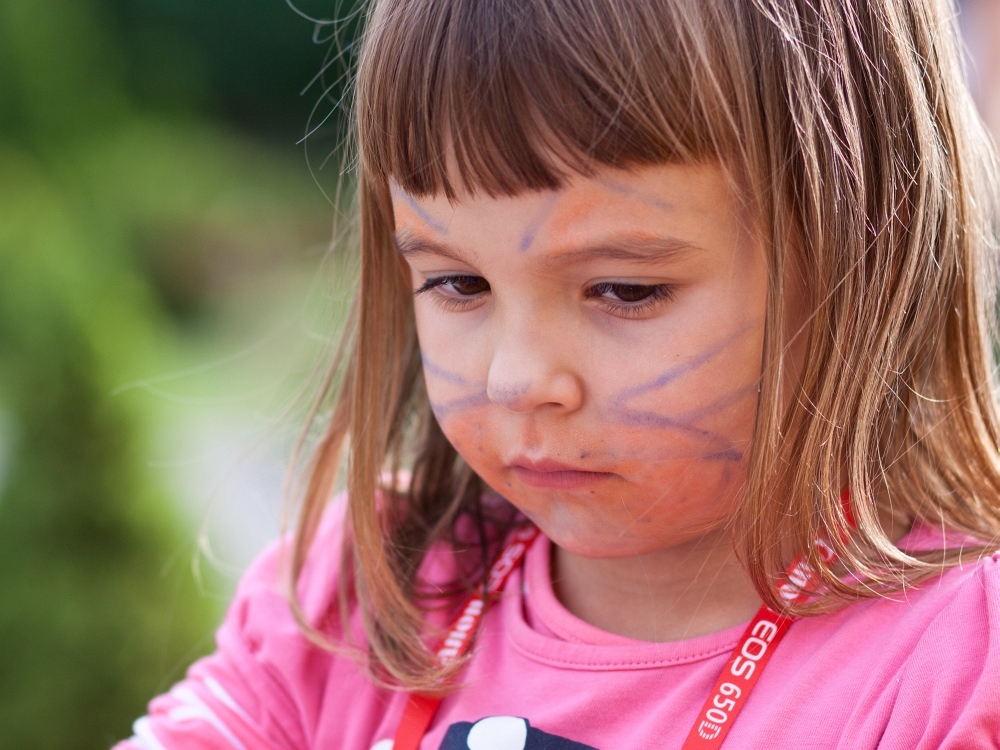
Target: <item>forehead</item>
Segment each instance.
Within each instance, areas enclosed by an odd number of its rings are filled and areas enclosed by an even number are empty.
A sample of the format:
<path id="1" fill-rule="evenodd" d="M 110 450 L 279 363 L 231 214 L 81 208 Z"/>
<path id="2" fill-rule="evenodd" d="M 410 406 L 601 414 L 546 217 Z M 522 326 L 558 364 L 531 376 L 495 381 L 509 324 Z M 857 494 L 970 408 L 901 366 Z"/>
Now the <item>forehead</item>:
<path id="1" fill-rule="evenodd" d="M 418 239 L 431 243 L 473 245 L 501 245 L 525 252 L 546 246 L 584 243 L 609 234 L 628 234 L 637 238 L 679 234 L 694 242 L 710 228 L 731 224 L 738 216 L 735 198 L 724 173 L 716 163 L 693 165 L 659 165 L 630 170 L 602 170 L 590 177 L 576 176 L 558 190 L 528 192 L 512 197 L 461 194 L 451 201 L 442 195 L 415 197 L 393 184 L 392 193 L 397 239 Z"/>

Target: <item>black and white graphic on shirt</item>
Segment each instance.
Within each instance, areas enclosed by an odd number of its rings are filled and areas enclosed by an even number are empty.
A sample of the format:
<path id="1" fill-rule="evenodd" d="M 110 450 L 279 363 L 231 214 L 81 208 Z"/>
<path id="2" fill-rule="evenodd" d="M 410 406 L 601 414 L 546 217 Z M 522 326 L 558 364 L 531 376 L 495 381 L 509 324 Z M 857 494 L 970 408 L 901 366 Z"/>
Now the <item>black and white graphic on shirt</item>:
<path id="1" fill-rule="evenodd" d="M 495 716 L 482 719 L 474 723 L 462 722 L 451 724 L 438 750 L 597 750 L 592 747 L 569 739 L 547 733 L 531 726 L 526 719 L 508 716 Z"/>

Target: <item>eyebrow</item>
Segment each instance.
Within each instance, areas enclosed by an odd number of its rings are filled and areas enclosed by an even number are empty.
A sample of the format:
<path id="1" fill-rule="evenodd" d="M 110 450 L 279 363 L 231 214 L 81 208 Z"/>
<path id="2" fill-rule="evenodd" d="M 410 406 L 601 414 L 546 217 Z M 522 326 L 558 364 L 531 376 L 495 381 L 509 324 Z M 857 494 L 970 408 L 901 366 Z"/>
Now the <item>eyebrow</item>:
<path id="1" fill-rule="evenodd" d="M 542 264 L 549 267 L 556 267 L 598 260 L 616 260 L 636 263 L 655 264 L 701 250 L 695 243 L 670 237 L 625 235 L 607 239 L 593 245 L 556 253 L 541 260 Z"/>
<path id="2" fill-rule="evenodd" d="M 550 268 L 597 260 L 616 260 L 637 263 L 653 264 L 701 250 L 701 246 L 676 238 L 626 235 L 608 239 L 582 248 L 558 252 L 540 259 L 541 264 Z M 469 258 L 458 249 L 448 244 L 427 240 L 409 231 L 403 231 L 396 236 L 395 243 L 398 252 L 405 257 L 416 255 L 434 255 L 469 264 Z"/>
<path id="3" fill-rule="evenodd" d="M 402 231 L 395 236 L 394 241 L 397 250 L 402 256 L 407 257 L 415 255 L 435 255 L 466 263 L 470 260 L 458 249 L 444 243 L 427 240 L 409 231 Z"/>

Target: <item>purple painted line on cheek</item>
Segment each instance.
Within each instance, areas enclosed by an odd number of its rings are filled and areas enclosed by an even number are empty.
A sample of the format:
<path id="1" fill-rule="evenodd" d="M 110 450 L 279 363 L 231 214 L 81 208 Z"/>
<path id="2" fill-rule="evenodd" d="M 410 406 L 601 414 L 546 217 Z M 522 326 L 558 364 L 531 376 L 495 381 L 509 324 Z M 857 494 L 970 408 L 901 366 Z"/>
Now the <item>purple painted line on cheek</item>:
<path id="1" fill-rule="evenodd" d="M 404 201 L 425 224 L 436 232 L 443 235 L 447 235 L 448 231 L 445 225 L 429 213 L 410 195 L 393 183 L 390 187 L 392 195 Z"/>
<path id="2" fill-rule="evenodd" d="M 739 462 L 743 460 L 744 454 L 734 448 L 730 448 L 714 453 L 708 453 L 700 458 L 704 461 L 719 461 L 728 463 Z"/>
<path id="3" fill-rule="evenodd" d="M 627 416 L 637 424 L 641 422 L 652 426 L 672 426 L 688 428 L 694 427 L 702 420 L 757 393 L 759 387 L 756 384 L 737 389 L 728 394 L 722 396 L 698 409 L 670 416 L 664 416 L 655 412 L 638 410 L 621 407 L 618 413 Z M 707 431 L 701 431 L 708 435 L 713 434 Z"/>
<path id="4" fill-rule="evenodd" d="M 439 422 L 460 413 L 474 409 L 481 408 L 490 404 L 492 399 L 484 392 L 476 393 L 446 402 L 431 402 L 432 411 Z"/>
<path id="5" fill-rule="evenodd" d="M 522 384 L 502 385 L 495 385 L 488 389 L 488 393 L 490 400 L 502 407 L 509 409 L 516 407 L 516 403 L 531 390 L 531 383 L 520 383 Z"/>
<path id="6" fill-rule="evenodd" d="M 455 373 L 449 371 L 433 363 L 421 351 L 421 359 L 426 372 L 434 377 L 460 385 L 470 386 L 475 385 L 465 378 Z"/>
<path id="7" fill-rule="evenodd" d="M 421 357 L 425 372 L 432 377 L 449 382 L 466 389 L 476 389 L 473 393 L 446 401 L 440 402 L 431 401 L 431 408 L 439 422 L 460 413 L 488 405 L 492 400 L 487 393 L 485 384 L 472 381 L 456 373 L 450 371 L 432 362 L 422 351 Z"/>
<path id="8" fill-rule="evenodd" d="M 729 438 L 698 426 L 700 421 L 756 393 L 757 384 L 736 389 L 699 409 L 675 415 L 667 415 L 628 407 L 625 402 L 640 395 L 656 390 L 703 366 L 719 353 L 748 332 L 747 328 L 724 340 L 692 360 L 676 367 L 649 383 L 624 391 L 612 401 L 610 412 L 611 418 L 618 423 L 632 426 L 674 431 L 689 435 L 707 444 L 710 451 L 701 458 L 708 461 L 741 461 L 744 453 L 736 449 Z"/>
<path id="9" fill-rule="evenodd" d="M 662 388 L 683 376 L 699 369 L 705 365 L 726 349 L 756 328 L 756 321 L 732 334 L 687 362 L 681 363 L 649 382 L 623 391 L 615 397 L 614 402 L 620 404 L 639 396 Z"/>
<path id="10" fill-rule="evenodd" d="M 702 428 L 697 424 L 703 419 L 745 398 L 751 393 L 756 392 L 756 386 L 740 389 L 722 397 L 700 409 L 673 416 L 669 416 L 647 411 L 633 410 L 623 406 L 613 412 L 613 419 L 617 422 L 628 426 L 658 429 L 682 433 L 703 442 L 709 452 L 700 457 L 704 460 L 715 461 L 719 460 L 732 461 L 740 461 L 743 457 L 742 452 L 736 449 L 732 440 L 716 432 Z"/>
<path id="11" fill-rule="evenodd" d="M 632 412 L 625 410 L 615 414 L 615 421 L 626 426 L 665 430 L 682 433 L 694 438 L 705 444 L 709 452 L 701 457 L 710 460 L 718 460 L 722 458 L 729 460 L 742 460 L 742 454 L 733 447 L 732 441 L 722 435 L 699 427 L 695 424 L 667 416 L 646 412 Z"/>

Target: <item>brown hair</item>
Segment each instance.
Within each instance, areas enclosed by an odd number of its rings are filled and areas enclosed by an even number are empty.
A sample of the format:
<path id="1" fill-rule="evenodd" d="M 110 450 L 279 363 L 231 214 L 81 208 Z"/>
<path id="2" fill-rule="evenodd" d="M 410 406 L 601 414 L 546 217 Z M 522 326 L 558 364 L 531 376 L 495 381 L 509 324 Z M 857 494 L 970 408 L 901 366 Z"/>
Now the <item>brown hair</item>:
<path id="1" fill-rule="evenodd" d="M 382 680 L 412 689 L 445 690 L 454 671 L 439 667 L 424 644 L 426 604 L 416 572 L 431 543 L 459 545 L 454 531 L 461 516 L 476 517 L 481 552 L 448 593 L 455 596 L 476 584 L 493 543 L 514 518 L 485 513 L 481 484 L 443 436 L 426 403 L 407 276 L 394 249 L 390 183 L 416 196 L 465 191 L 502 195 L 561 187 L 570 173 L 590 174 L 600 164 L 618 167 L 717 160 L 733 175 L 762 222 L 769 251 L 769 291 L 761 387 L 747 485 L 731 522 L 740 558 L 764 601 L 781 609 L 774 584 L 792 554 L 801 550 L 822 574 L 824 594 L 805 613 L 896 590 L 958 562 L 969 549 L 906 554 L 895 547 L 878 520 L 887 512 L 994 541 L 1000 531 L 1000 464 L 991 341 L 995 296 L 996 200 L 991 149 L 963 85 L 951 4 L 941 0 L 373 0 L 358 69 L 355 100 L 361 259 L 354 318 L 324 397 L 332 399 L 332 414 L 309 467 L 291 574 L 298 576 L 346 450 L 348 503 L 342 595 L 363 613 L 369 654 Z M 804 366 L 792 399 L 782 399 L 786 341 L 783 285 L 791 253 L 813 299 Z M 817 554 L 812 541 L 826 534 L 862 583 L 842 581 Z M 847 483 L 858 526 L 850 545 L 840 540 L 847 520 L 837 498 Z M 408 488 L 380 491 L 380 476 L 411 468 Z"/>

